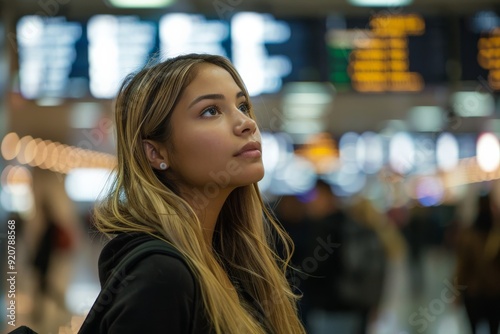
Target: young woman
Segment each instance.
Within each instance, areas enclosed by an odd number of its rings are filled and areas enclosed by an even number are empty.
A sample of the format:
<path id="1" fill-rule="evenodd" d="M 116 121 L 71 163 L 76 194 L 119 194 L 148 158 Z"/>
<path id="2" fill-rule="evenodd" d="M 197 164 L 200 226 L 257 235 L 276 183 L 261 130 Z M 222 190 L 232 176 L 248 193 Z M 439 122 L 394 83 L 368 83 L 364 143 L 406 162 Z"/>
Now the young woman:
<path id="1" fill-rule="evenodd" d="M 114 237 L 104 248 L 99 260 L 99 274 L 102 286 L 117 272 L 117 264 L 139 246 L 150 240 L 163 240 L 162 244 L 172 248 L 171 254 L 160 253 L 148 255 L 130 268 L 121 269 L 120 276 L 97 300 L 82 327 L 81 333 L 304 333 L 303 327 L 297 316 L 296 299 L 285 277 L 291 246 L 290 240 L 265 208 L 256 183 L 263 177 L 264 171 L 261 155 L 260 133 L 255 121 L 248 93 L 238 73 L 228 60 L 220 56 L 191 54 L 177 57 L 144 69 L 126 80 L 117 97 L 115 109 L 118 164 L 114 184 L 108 198 L 96 208 L 96 225 L 99 230 Z M 276 243 L 285 248 L 286 260 L 277 257 Z"/>

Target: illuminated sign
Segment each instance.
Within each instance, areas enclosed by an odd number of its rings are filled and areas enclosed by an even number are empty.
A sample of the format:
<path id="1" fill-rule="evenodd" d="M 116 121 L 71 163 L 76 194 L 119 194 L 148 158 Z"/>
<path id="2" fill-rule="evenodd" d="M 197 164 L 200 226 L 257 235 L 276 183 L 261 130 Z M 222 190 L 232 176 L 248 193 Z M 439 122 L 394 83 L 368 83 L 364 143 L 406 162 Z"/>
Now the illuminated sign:
<path id="1" fill-rule="evenodd" d="M 329 76 L 334 83 L 350 83 L 355 90 L 362 92 L 413 91 L 422 91 L 424 84 L 421 74 L 409 71 L 409 58 L 408 35 L 422 35 L 425 30 L 425 21 L 417 15 L 397 15 L 393 16 L 378 16 L 371 18 L 369 25 L 371 30 L 344 30 L 331 32 L 328 37 L 328 42 L 330 46 L 330 53 L 333 58 L 333 62 L 341 65 L 336 67 Z"/>
<path id="2" fill-rule="evenodd" d="M 370 25 L 374 33 L 380 36 L 398 36 L 419 35 L 425 33 L 425 24 L 424 20 L 420 16 L 413 14 L 407 14 L 409 15 L 379 16 L 374 16 L 370 21 Z"/>
<path id="3" fill-rule="evenodd" d="M 348 70 L 352 83 L 353 88 L 359 91 L 370 91 L 374 92 L 385 91 L 419 91 L 423 89 L 423 80 L 419 73 L 409 71 L 408 35 L 419 35 L 425 31 L 425 24 L 422 18 L 415 15 L 400 15 L 396 16 L 387 16 L 375 17 L 370 20 L 371 31 L 368 31 L 364 37 L 354 41 L 355 48 L 351 54 Z"/>
<path id="4" fill-rule="evenodd" d="M 17 40 L 19 56 L 19 74 L 21 94 L 27 98 L 56 97 L 79 97 L 87 91 L 81 92 L 81 81 L 85 79 L 74 73 L 73 69 L 77 56 L 75 46 L 82 36 L 82 27 L 80 23 L 66 21 L 63 17 L 44 18 L 37 16 L 25 16 L 20 19 L 17 25 Z"/>
<path id="5" fill-rule="evenodd" d="M 262 93 L 274 93 L 280 90 L 282 83 L 282 78 L 288 75 L 292 72 L 292 64 L 290 58 L 285 55 L 270 55 L 265 44 L 281 44 L 290 40 L 291 34 L 290 26 L 286 22 L 277 20 L 270 14 L 248 13 L 235 14 L 231 21 L 232 60 L 246 84 L 250 95 L 258 95 Z"/>
<path id="6" fill-rule="evenodd" d="M 20 51 L 19 66 L 21 91 L 24 97 L 34 99 L 45 97 L 72 98 L 92 97 L 108 99 L 115 97 L 119 87 L 126 75 L 143 67 L 152 56 L 159 60 L 189 53 L 204 53 L 221 55 L 230 58 L 241 74 L 251 95 L 279 92 L 284 82 L 302 79 L 308 75 L 322 73 L 311 59 L 313 55 L 316 62 L 319 48 L 308 45 L 321 43 L 322 34 L 315 30 L 320 24 L 312 25 L 306 20 L 296 20 L 291 23 L 283 20 L 276 20 L 272 15 L 246 12 L 236 14 L 229 20 L 210 19 L 200 14 L 171 13 L 161 16 L 159 20 L 146 21 L 136 16 L 93 15 L 86 24 L 68 22 L 63 18 L 46 18 L 39 16 L 27 16 L 19 19 L 16 34 Z"/>
<path id="7" fill-rule="evenodd" d="M 167 58 L 173 57 L 181 54 L 194 53 L 204 53 L 215 54 L 227 57 L 228 55 L 223 45 L 229 39 L 229 23 L 219 20 L 208 20 L 202 15 L 176 13 L 164 15 L 160 20 L 159 28 L 160 44 L 160 48 L 163 56 Z"/>
<path id="8" fill-rule="evenodd" d="M 141 68 L 147 61 L 151 52 L 155 45 L 156 31 L 154 23 L 139 20 L 139 18 L 132 16 L 124 16 L 98 15 L 91 18 L 88 23 L 88 39 L 90 90 L 93 96 L 99 98 L 113 98 L 116 94 L 121 83 L 126 75 Z"/>
<path id="9" fill-rule="evenodd" d="M 91 97 L 108 99 L 113 98 L 126 75 L 143 67 L 152 56 L 156 59 L 163 59 L 192 52 L 216 54 L 228 57 L 239 71 L 251 95 L 273 94 L 282 90 L 284 84 L 298 81 L 317 82 L 328 81 L 326 67 L 328 60 L 333 58 L 330 81 L 336 84 L 343 82 L 359 91 L 417 91 L 423 88 L 423 77 L 428 81 L 422 68 L 415 68 L 413 58 L 410 65 L 410 48 L 413 56 L 421 54 L 410 47 L 408 36 L 422 34 L 427 25 L 418 15 L 380 16 L 371 18 L 365 30 L 356 29 L 336 31 L 329 35 L 327 47 L 324 42 L 326 27 L 324 19 L 278 19 L 269 14 L 246 12 L 237 12 L 229 20 L 211 19 L 199 14 L 173 13 L 162 15 L 159 19 L 145 20 L 135 16 L 94 15 L 86 23 L 68 22 L 61 17 L 47 18 L 36 16 L 25 16 L 18 21 L 16 35 L 19 47 L 19 71 L 21 92 L 25 98 L 34 99 L 46 97 L 71 98 Z M 436 67 L 427 66 L 434 73 Z"/>
<path id="10" fill-rule="evenodd" d="M 489 71 L 488 78 L 488 83 L 491 88 L 495 90 L 500 90 L 500 28 L 495 28 L 489 35 L 485 37 L 481 37 L 478 42 L 478 55 L 477 57 L 479 65 L 483 68 Z"/>

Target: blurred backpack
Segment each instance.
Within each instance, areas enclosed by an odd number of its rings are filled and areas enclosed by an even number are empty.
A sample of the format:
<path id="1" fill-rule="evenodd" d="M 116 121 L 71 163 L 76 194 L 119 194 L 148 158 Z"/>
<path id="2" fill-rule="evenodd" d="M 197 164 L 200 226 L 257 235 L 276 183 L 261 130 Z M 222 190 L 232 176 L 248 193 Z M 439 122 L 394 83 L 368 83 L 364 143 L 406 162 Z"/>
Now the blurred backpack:
<path id="1" fill-rule="evenodd" d="M 341 225 L 340 231 L 341 237 L 341 245 L 339 248 L 339 272 L 336 279 L 337 289 L 336 294 L 340 303 L 348 307 L 363 308 L 370 308 L 377 305 L 380 301 L 384 284 L 385 272 L 387 256 L 383 245 L 377 233 L 372 228 L 347 218 Z"/>

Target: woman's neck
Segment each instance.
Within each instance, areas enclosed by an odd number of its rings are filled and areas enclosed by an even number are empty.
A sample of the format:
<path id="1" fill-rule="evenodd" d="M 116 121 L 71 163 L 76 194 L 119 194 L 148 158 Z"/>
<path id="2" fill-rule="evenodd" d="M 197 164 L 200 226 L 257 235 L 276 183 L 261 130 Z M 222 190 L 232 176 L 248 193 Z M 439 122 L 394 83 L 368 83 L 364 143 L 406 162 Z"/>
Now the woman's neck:
<path id="1" fill-rule="evenodd" d="M 216 196 L 210 196 L 213 194 L 206 194 L 198 189 L 194 188 L 190 190 L 181 192 L 182 197 L 191 205 L 201 224 L 203 230 L 204 238 L 207 244 L 208 245 L 212 245 L 213 234 L 217 223 L 218 217 L 226 200 L 233 189 L 220 189 Z"/>

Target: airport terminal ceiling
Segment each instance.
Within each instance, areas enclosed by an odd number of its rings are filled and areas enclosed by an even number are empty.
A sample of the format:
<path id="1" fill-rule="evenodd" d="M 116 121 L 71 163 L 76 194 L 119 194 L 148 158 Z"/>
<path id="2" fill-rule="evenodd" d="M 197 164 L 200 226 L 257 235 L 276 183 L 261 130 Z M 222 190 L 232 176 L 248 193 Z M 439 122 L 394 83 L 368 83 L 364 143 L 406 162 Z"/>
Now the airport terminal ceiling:
<path id="1" fill-rule="evenodd" d="M 348 0 L 177 0 L 175 4 L 169 7 L 171 11 L 194 12 L 208 14 L 213 14 L 223 10 L 252 11 L 267 12 L 275 15 L 308 16 L 316 16 L 328 13 L 335 13 L 347 15 L 365 15 L 376 10 L 392 11 L 388 8 L 370 9 L 350 5 Z M 137 13 L 137 10 L 117 10 L 107 5 L 108 0 L 23 0 L 11 1 L 3 0 L 3 9 L 12 9 L 19 14 L 31 13 L 40 9 L 40 5 L 50 7 L 60 6 L 63 14 L 71 17 L 86 16 L 98 13 L 108 13 L 112 14 L 125 13 Z M 466 14 L 481 9 L 495 10 L 500 8 L 498 0 L 414 0 L 410 5 L 405 6 L 405 10 L 414 11 L 424 14 L 448 14 L 457 13 Z M 138 12 L 153 13 L 157 10 L 142 10 Z M 388 0 L 388 4 L 394 0 Z"/>

